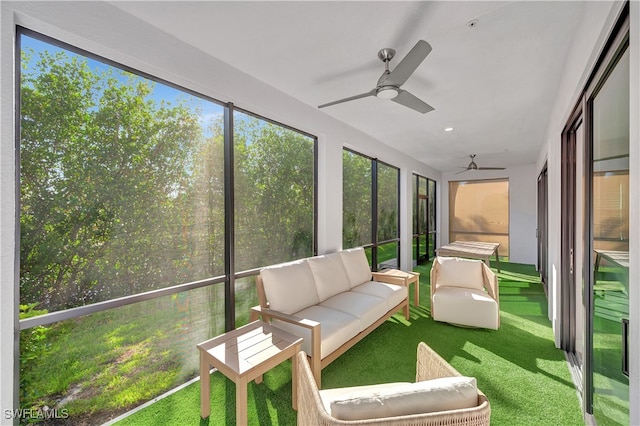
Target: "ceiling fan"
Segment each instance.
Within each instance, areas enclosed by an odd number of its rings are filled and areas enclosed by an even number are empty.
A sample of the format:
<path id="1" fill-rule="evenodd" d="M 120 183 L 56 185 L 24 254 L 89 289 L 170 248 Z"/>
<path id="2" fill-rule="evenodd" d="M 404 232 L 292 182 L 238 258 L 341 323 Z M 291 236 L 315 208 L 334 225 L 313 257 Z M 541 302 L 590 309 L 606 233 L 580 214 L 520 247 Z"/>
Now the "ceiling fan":
<path id="1" fill-rule="evenodd" d="M 473 155 L 469 155 L 471 159 L 471 161 L 468 166 L 459 172 L 455 173 L 457 174 L 462 173 L 467 171 L 484 170 L 503 170 L 506 168 L 502 167 L 480 167 L 476 164 L 474 160 L 476 156 L 475 154 L 471 154 Z"/>
<path id="2" fill-rule="evenodd" d="M 381 99 L 386 99 L 390 100 L 424 114 L 435 109 L 407 91 L 400 88 L 414 72 L 431 51 L 431 47 L 425 40 L 419 40 L 417 43 L 398 64 L 393 71 L 389 71 L 389 62 L 395 55 L 395 50 L 390 48 L 383 48 L 378 53 L 378 58 L 384 62 L 385 66 L 385 70 L 378 80 L 376 87 L 368 92 L 331 102 L 318 106 L 318 108 L 322 108 L 354 100 L 371 96 L 375 96 Z"/>

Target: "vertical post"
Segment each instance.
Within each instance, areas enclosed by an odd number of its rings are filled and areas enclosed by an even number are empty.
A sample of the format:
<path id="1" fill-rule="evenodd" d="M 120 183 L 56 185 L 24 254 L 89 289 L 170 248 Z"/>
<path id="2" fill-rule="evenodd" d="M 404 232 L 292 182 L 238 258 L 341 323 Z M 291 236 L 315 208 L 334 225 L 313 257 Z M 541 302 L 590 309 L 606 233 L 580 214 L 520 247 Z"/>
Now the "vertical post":
<path id="1" fill-rule="evenodd" d="M 378 202 L 378 174 L 377 159 L 371 159 L 372 174 L 371 205 L 372 203 L 371 210 L 372 215 L 371 228 L 373 246 L 372 249 L 372 271 L 378 271 L 378 258 L 377 254 L 378 246 L 378 235 L 377 231 L 378 227 L 378 208 L 377 210 Z"/>
<path id="2" fill-rule="evenodd" d="M 235 328 L 235 260 L 234 256 L 235 250 L 234 241 L 235 230 L 234 217 L 235 219 L 234 198 L 234 162 L 233 129 L 233 115 L 234 107 L 233 103 L 228 103 L 224 110 L 224 180 L 225 184 L 224 193 L 225 227 L 225 331 L 229 331 Z"/>

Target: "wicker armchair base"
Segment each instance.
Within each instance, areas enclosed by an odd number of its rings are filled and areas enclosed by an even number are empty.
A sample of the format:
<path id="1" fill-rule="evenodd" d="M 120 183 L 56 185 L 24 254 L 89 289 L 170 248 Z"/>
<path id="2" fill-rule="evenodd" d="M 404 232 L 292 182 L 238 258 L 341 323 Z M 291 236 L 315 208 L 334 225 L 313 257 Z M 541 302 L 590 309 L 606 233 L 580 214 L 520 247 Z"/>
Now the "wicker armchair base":
<path id="1" fill-rule="evenodd" d="M 365 425 L 416 426 L 420 425 L 449 426 L 459 425 L 468 426 L 482 426 L 490 424 L 490 405 L 488 399 L 482 392 L 478 390 L 478 403 L 476 407 L 470 408 L 385 418 L 350 421 L 340 420 L 332 417 L 325 409 L 305 353 L 300 351 L 296 358 L 297 365 L 298 401 L 298 412 L 297 423 L 302 426 L 319 425 Z M 421 381 L 445 377 L 460 376 L 460 373 L 423 342 L 419 342 L 417 350 L 416 381 Z"/>

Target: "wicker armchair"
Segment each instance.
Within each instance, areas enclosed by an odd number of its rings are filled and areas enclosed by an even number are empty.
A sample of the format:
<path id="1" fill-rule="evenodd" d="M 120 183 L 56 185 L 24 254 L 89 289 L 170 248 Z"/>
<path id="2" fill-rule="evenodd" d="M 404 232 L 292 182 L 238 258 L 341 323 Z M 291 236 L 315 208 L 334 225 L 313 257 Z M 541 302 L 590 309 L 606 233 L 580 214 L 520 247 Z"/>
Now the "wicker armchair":
<path id="1" fill-rule="evenodd" d="M 400 425 L 412 426 L 423 425 L 446 425 L 451 426 L 456 425 L 475 426 L 490 425 L 490 405 L 486 396 L 478 390 L 477 407 L 402 416 L 362 420 L 340 420 L 333 417 L 328 413 L 323 402 L 321 393 L 318 389 L 305 352 L 299 352 L 296 359 L 297 365 L 297 394 L 298 410 L 297 423 L 304 426 L 313 425 L 389 425 L 393 426 Z M 419 342 L 417 350 L 416 382 L 439 378 L 461 376 L 453 367 L 423 342 Z"/>

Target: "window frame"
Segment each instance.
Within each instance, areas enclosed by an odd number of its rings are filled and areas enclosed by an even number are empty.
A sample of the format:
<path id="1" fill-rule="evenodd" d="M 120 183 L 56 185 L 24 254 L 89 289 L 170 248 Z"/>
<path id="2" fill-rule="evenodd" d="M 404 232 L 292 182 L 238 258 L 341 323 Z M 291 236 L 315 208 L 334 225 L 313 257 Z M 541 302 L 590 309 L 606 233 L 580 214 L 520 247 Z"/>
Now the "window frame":
<path id="1" fill-rule="evenodd" d="M 221 106 L 224 112 L 224 154 L 225 244 L 225 274 L 217 276 L 117 298 L 95 303 L 52 312 L 42 315 L 18 320 L 18 330 L 23 331 L 37 326 L 46 325 L 78 317 L 203 287 L 217 285 L 225 285 L 225 331 L 235 329 L 235 280 L 259 274 L 260 268 L 236 272 L 233 266 L 235 248 L 234 244 L 233 209 L 235 194 L 233 183 L 233 112 L 238 111 L 301 134 L 313 140 L 313 248 L 313 255 L 317 255 L 318 227 L 318 137 L 307 132 L 236 106 L 231 102 L 224 102 L 193 90 L 75 46 L 17 24 L 15 41 L 16 63 L 16 100 L 21 98 L 21 58 L 22 46 L 21 39 L 23 35 L 30 37 L 68 51 L 136 75 Z M 21 115 L 20 102 L 16 102 L 15 134 L 16 164 L 17 175 L 16 180 L 16 193 L 20 195 L 20 153 Z M 15 284 L 15 294 L 20 295 L 20 256 L 16 256 L 15 267 L 18 274 Z M 16 202 L 16 211 L 18 227 L 20 222 L 21 201 L 18 195 Z M 16 252 L 20 250 L 20 231 L 16 228 Z M 19 305 L 19 295 L 14 302 Z"/>
<path id="2" fill-rule="evenodd" d="M 391 164 L 370 156 L 361 153 L 349 147 L 343 147 L 343 156 L 345 151 L 352 154 L 365 158 L 371 162 L 371 242 L 363 245 L 364 249 L 371 249 L 371 267 L 373 271 L 378 271 L 378 250 L 380 246 L 387 244 L 396 243 L 396 256 L 398 268 L 401 263 L 400 215 L 401 207 L 401 203 L 400 168 Z M 397 198 L 396 237 L 380 241 L 378 237 L 378 167 L 380 164 L 397 170 L 397 186 L 396 184 Z M 343 177 L 343 191 L 344 189 L 344 175 Z"/>

